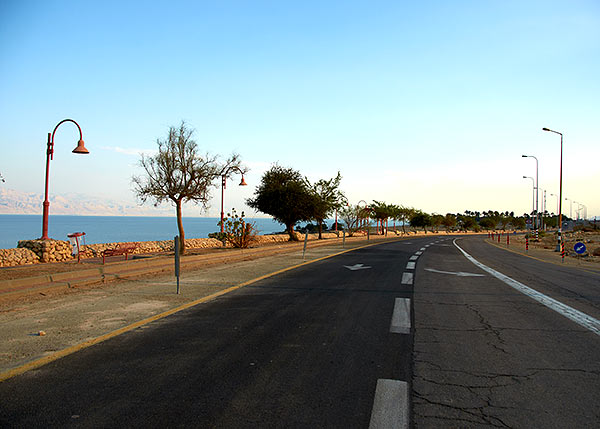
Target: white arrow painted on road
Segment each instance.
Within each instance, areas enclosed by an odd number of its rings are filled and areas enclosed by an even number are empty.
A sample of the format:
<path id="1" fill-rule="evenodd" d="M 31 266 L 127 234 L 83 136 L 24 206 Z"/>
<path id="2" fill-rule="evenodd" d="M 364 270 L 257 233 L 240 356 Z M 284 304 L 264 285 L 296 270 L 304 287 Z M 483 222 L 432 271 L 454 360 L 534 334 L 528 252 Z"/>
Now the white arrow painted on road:
<path id="1" fill-rule="evenodd" d="M 352 271 L 365 269 L 369 269 L 372 267 L 368 266 L 364 266 L 364 264 L 356 264 L 352 266 L 343 266 L 346 268 Z"/>
<path id="2" fill-rule="evenodd" d="M 425 268 L 425 270 L 436 273 L 447 274 L 454 275 L 462 277 L 479 277 L 484 276 L 486 275 L 464 272 L 454 272 L 442 271 L 434 269 L 429 268 Z"/>

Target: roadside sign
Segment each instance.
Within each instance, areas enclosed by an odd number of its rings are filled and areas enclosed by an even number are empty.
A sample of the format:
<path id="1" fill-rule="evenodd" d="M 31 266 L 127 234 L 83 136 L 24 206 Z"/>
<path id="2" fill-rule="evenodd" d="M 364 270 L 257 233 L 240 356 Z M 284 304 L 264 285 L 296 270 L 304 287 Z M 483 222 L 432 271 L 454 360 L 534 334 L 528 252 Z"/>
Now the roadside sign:
<path id="1" fill-rule="evenodd" d="M 577 242 L 574 246 L 574 250 L 576 253 L 581 255 L 582 254 L 586 252 L 586 248 L 585 244 L 581 242 Z"/>

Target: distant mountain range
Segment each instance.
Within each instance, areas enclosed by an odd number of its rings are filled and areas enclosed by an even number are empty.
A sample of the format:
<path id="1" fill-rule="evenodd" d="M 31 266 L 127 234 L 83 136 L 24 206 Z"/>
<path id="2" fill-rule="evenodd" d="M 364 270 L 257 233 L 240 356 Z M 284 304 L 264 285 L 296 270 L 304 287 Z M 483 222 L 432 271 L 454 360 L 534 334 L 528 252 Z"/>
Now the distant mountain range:
<path id="1" fill-rule="evenodd" d="M 174 216 L 175 210 L 167 205 L 163 207 L 156 207 L 148 203 L 142 206 L 129 202 L 105 200 L 100 200 L 81 194 L 59 194 L 50 196 L 50 215 L 86 215 L 109 216 L 113 215 L 138 216 Z M 43 194 L 24 192 L 0 187 L 0 214 L 42 214 Z"/>

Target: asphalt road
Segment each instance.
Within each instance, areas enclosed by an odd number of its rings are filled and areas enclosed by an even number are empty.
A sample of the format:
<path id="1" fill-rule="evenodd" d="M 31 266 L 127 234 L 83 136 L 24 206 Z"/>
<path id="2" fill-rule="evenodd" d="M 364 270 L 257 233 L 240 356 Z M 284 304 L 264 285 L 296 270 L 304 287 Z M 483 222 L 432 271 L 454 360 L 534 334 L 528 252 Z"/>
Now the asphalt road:
<path id="1" fill-rule="evenodd" d="M 374 413 L 376 423 L 385 424 L 386 419 L 407 421 L 409 409 L 408 395 L 403 404 L 394 404 L 391 412 L 386 409 L 390 398 L 402 397 L 402 386 L 411 380 L 412 337 L 407 312 L 392 324 L 397 298 L 411 298 L 412 284 L 401 284 L 406 262 L 420 245 L 416 240 L 373 246 L 325 260 L 256 283 L 208 303 L 189 309 L 74 354 L 0 384 L 0 426 L 15 427 L 77 426 L 96 427 L 368 427 Z M 376 401 L 380 410 L 372 413 Z"/>
<path id="2" fill-rule="evenodd" d="M 261 281 L 211 301 L 144 326 L 0 383 L 0 427 L 331 427 L 350 428 L 401 427 L 409 422 L 416 427 L 596 427 L 600 417 L 600 335 L 530 298 L 469 261 L 449 237 L 426 237 L 365 248 L 317 262 Z M 599 274 L 543 263 L 493 247 L 479 238 L 458 239 L 455 243 L 480 262 L 597 320 L 600 316 Z"/>
<path id="3" fill-rule="evenodd" d="M 450 240 L 441 245 L 431 246 L 418 263 L 414 298 L 415 324 L 413 399 L 413 421 L 417 428 L 454 427 L 596 428 L 600 421 L 600 335 L 527 296 L 470 262 Z M 482 238 L 456 239 L 457 245 L 481 263 L 543 294 L 584 313 L 596 321 L 596 330 L 600 325 L 600 274 L 538 261 L 500 249 L 483 242 Z"/>

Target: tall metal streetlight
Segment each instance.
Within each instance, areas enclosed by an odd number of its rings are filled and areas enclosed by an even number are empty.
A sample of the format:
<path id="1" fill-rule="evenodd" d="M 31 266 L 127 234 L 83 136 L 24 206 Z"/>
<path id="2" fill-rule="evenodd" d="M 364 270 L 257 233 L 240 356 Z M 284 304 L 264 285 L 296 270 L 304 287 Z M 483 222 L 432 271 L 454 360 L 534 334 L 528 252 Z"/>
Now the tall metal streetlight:
<path id="1" fill-rule="evenodd" d="M 560 210 L 559 207 L 559 196 L 555 194 L 552 193 L 549 195 L 554 196 L 555 196 L 557 200 L 557 222 L 558 222 L 558 211 Z M 558 227 L 558 223 L 557 223 L 557 227 Z"/>
<path id="2" fill-rule="evenodd" d="M 52 133 L 48 133 L 47 150 L 47 156 L 45 180 L 45 198 L 43 204 L 42 234 L 41 240 L 48 240 L 48 219 L 49 209 L 48 190 L 49 172 L 50 162 L 53 158 L 54 148 L 54 138 L 57 128 L 62 124 L 66 122 L 71 122 L 75 124 L 79 131 L 79 140 L 76 148 L 71 152 L 78 154 L 89 154 L 89 151 L 85 147 L 80 126 L 73 119 L 64 119 L 57 124 Z"/>
<path id="3" fill-rule="evenodd" d="M 566 197 L 565 196 L 565 201 L 569 201 L 570 203 L 570 213 L 569 217 L 571 220 L 572 222 L 572 205 L 573 201 Z"/>
<path id="4" fill-rule="evenodd" d="M 576 209 L 576 220 L 578 223 L 579 219 L 579 204 L 578 202 L 573 200 L 572 202 L 578 205 L 578 207 Z"/>
<path id="5" fill-rule="evenodd" d="M 235 171 L 239 172 L 242 176 L 239 186 L 248 186 L 244 179 L 244 173 L 239 167 L 235 166 L 231 166 L 225 170 L 222 174 L 222 188 L 221 209 L 221 213 L 220 232 L 223 233 L 224 231 L 224 205 L 223 207 L 224 199 L 224 190 L 226 187 L 226 179 L 230 171 Z"/>
<path id="6" fill-rule="evenodd" d="M 527 178 L 532 180 L 532 187 L 533 185 L 532 194 L 532 212 L 535 213 L 535 179 L 532 177 L 528 176 L 524 176 L 522 177 L 527 179 Z"/>
<path id="7" fill-rule="evenodd" d="M 561 138 L 560 153 L 560 162 L 559 185 L 559 215 L 557 247 L 556 247 L 555 251 L 559 252 L 561 251 L 562 237 L 562 166 L 563 144 L 563 134 L 557 131 L 552 130 L 545 127 L 541 130 L 554 133 L 559 134 Z"/>
<path id="8" fill-rule="evenodd" d="M 538 190 L 539 186 L 538 175 L 538 169 L 539 165 L 537 157 L 536 157 L 532 155 L 522 155 L 523 158 L 528 158 L 526 157 L 534 158 L 536 162 L 536 167 L 535 190 L 535 207 L 534 212 L 535 216 L 534 221 L 534 228 L 537 235 L 537 231 L 539 227 L 539 223 L 538 216 L 539 212 L 538 197 Z"/>

